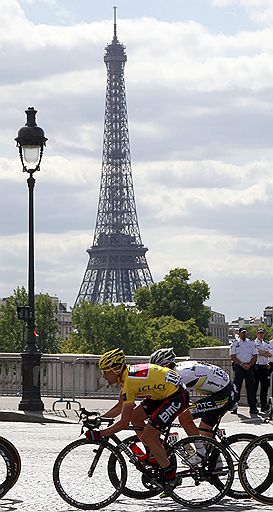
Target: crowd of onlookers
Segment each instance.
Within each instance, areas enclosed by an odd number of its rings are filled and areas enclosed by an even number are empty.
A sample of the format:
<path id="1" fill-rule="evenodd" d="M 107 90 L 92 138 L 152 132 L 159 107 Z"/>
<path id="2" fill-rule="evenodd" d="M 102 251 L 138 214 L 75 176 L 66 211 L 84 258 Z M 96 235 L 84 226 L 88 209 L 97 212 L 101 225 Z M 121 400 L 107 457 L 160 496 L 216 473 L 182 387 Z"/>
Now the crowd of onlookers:
<path id="1" fill-rule="evenodd" d="M 250 415 L 255 418 L 259 412 L 257 406 L 259 404 L 261 413 L 267 412 L 269 408 L 268 396 L 269 392 L 271 376 L 273 365 L 273 338 L 268 342 L 264 341 L 265 331 L 261 326 L 257 330 L 255 340 L 250 340 L 247 336 L 247 329 L 242 326 L 239 330 L 239 338 L 233 341 L 231 348 L 231 359 L 234 372 L 234 377 L 233 381 L 236 386 L 238 393 L 238 402 L 239 404 L 241 388 L 244 381 L 245 383 Z M 231 412 L 237 415 L 238 407 Z M 256 395 L 259 388 L 259 396 Z"/>

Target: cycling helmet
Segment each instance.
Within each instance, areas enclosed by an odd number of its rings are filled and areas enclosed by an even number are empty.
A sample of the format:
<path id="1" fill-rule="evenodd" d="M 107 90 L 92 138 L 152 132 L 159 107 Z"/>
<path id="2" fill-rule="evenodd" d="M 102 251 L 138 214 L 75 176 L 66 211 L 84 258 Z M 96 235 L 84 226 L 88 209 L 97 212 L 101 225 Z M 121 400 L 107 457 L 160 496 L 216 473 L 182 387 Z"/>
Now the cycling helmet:
<path id="1" fill-rule="evenodd" d="M 169 348 L 167 348 L 159 349 L 151 354 L 149 361 L 149 363 L 156 364 L 162 366 L 163 366 L 175 361 L 176 354 L 174 352 L 173 347 Z"/>
<path id="2" fill-rule="evenodd" d="M 124 365 L 125 359 L 125 355 L 122 349 L 117 348 L 107 352 L 102 355 L 99 361 L 99 367 L 102 371 L 105 370 L 116 369 L 120 368 Z"/>

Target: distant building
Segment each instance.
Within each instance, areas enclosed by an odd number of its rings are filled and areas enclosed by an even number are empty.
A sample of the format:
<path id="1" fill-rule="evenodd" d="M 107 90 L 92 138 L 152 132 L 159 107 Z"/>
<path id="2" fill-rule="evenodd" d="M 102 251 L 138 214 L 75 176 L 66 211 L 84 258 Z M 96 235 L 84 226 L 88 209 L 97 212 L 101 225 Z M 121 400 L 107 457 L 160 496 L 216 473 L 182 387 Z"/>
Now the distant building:
<path id="1" fill-rule="evenodd" d="M 272 327 L 273 321 L 273 306 L 266 306 L 263 313 L 264 319 L 264 323 L 265 323 L 267 327 Z"/>
<path id="2" fill-rule="evenodd" d="M 56 307 L 57 319 L 59 330 L 59 331 L 60 336 L 67 340 L 72 330 L 72 314 L 71 310 L 67 310 L 67 303 L 64 303 L 60 301 L 58 297 L 50 297 L 52 301 L 55 305 Z"/>
<path id="3" fill-rule="evenodd" d="M 235 339 L 239 337 L 239 328 L 245 327 L 247 330 L 249 326 L 257 325 L 264 322 L 263 318 L 258 316 L 251 316 L 248 318 L 240 317 L 236 320 L 231 321 L 228 325 L 228 334 L 229 342 L 231 342 Z"/>
<path id="4" fill-rule="evenodd" d="M 228 344 L 228 324 L 225 320 L 225 315 L 222 313 L 211 311 L 211 317 L 209 322 L 208 331 L 208 335 L 213 337 L 214 338 L 218 339 L 223 342 L 224 346 Z"/>

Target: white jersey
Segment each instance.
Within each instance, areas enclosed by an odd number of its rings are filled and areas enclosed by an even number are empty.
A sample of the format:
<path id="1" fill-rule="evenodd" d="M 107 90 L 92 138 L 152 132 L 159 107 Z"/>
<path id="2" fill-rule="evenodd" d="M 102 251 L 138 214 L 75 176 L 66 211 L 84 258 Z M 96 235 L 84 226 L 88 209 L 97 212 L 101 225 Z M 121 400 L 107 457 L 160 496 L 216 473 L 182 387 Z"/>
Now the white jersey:
<path id="1" fill-rule="evenodd" d="M 174 369 L 180 376 L 183 382 L 190 391 L 198 391 L 199 394 L 210 395 L 222 389 L 230 382 L 230 378 L 228 374 L 218 366 L 195 361 L 187 361 L 178 363 Z"/>

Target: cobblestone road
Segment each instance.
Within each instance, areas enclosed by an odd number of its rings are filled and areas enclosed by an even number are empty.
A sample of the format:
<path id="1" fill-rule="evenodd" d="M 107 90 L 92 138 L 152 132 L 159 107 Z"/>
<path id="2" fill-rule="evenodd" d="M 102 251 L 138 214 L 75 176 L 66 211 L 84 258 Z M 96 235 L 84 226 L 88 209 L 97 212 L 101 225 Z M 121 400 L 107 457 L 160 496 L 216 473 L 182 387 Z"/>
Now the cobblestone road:
<path id="1" fill-rule="evenodd" d="M 76 424 L 59 424 L 15 423 L 1 422 L 1 435 L 10 439 L 16 446 L 20 452 L 22 460 L 22 473 L 16 485 L 0 502 L 0 511 L 37 512 L 65 512 L 78 510 L 64 503 L 56 492 L 52 480 L 52 468 L 58 452 L 67 444 L 79 437 L 80 426 Z M 114 503 L 104 509 L 110 512 L 151 512 L 164 512 L 168 511 L 173 512 L 181 511 L 182 507 L 176 504 L 170 499 L 160 501 L 157 497 L 144 501 L 137 501 L 127 498 L 121 497 Z M 244 500 L 236 501 L 228 498 L 222 500 L 220 504 L 210 507 L 210 511 L 254 512 L 258 511 L 271 512 L 273 508 L 251 500 Z M 272 432 L 272 424 L 265 424 L 261 422 L 250 422 L 248 418 L 239 420 L 235 419 L 224 423 L 228 435 L 237 432 L 250 432 L 260 435 L 267 432 Z"/>

